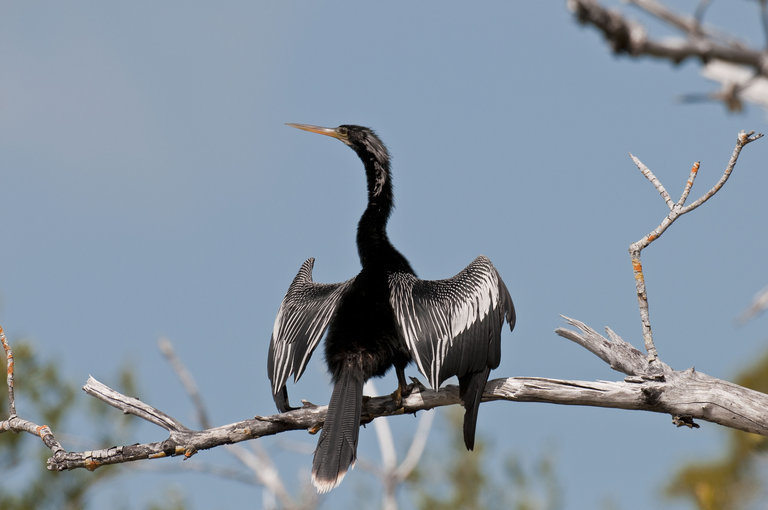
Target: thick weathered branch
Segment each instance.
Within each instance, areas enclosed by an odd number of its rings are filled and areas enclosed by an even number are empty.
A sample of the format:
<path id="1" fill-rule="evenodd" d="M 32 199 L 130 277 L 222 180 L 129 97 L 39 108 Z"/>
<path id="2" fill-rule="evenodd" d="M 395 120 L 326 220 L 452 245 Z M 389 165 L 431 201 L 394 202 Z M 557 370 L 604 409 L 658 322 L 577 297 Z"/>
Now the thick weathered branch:
<path id="1" fill-rule="evenodd" d="M 754 50 L 733 38 L 721 41 L 726 36 L 719 36 L 710 31 L 697 30 L 698 25 L 693 18 L 688 19 L 665 8 L 656 2 L 647 2 L 633 1 L 634 4 L 684 32 L 687 38 L 656 40 L 649 38 L 644 27 L 637 22 L 629 20 L 618 12 L 604 7 L 595 0 L 568 0 L 567 5 L 581 23 L 594 25 L 611 44 L 613 51 L 617 53 L 626 53 L 633 56 L 646 55 L 664 59 L 679 63 L 689 58 L 696 58 L 705 62 L 713 59 L 717 59 L 747 66 L 764 75 L 768 71 L 765 54 L 761 51 Z M 648 9 L 651 3 L 664 11 Z"/>
<path id="2" fill-rule="evenodd" d="M 692 369 L 677 371 L 660 362 L 651 370 L 643 354 L 609 330 L 607 339 L 578 320 L 565 319 L 579 330 L 558 329 L 556 333 L 581 345 L 601 358 L 613 368 L 628 375 L 623 381 L 578 381 L 536 377 L 515 377 L 488 381 L 483 401 L 502 400 L 521 402 L 537 402 L 649 411 L 672 415 L 676 424 L 693 425 L 694 418 L 757 434 L 768 435 L 768 395 L 717 379 Z M 285 413 L 252 419 L 199 431 L 170 428 L 170 438 L 159 442 L 120 446 L 88 452 L 55 451 L 47 463 L 50 470 L 64 470 L 84 467 L 91 469 L 104 465 L 147 459 L 175 456 L 189 457 L 198 451 L 293 430 L 315 430 L 323 421 L 328 407 L 310 405 Z M 415 385 L 413 391 L 404 399 L 400 409 L 390 396 L 368 398 L 363 405 L 363 422 L 367 423 L 378 417 L 412 413 L 441 406 L 459 404 L 458 387 L 450 385 L 435 391 Z M 108 400 L 111 405 L 156 423 L 155 413 L 135 413 L 136 400 L 109 389 L 90 377 L 84 390 L 95 395 L 110 395 Z M 155 409 L 142 403 L 141 408 Z"/>
<path id="3" fill-rule="evenodd" d="M 698 59 L 704 64 L 703 75 L 722 83 L 722 89 L 716 93 L 706 94 L 689 94 L 684 97 L 685 101 L 713 100 L 722 101 L 730 111 L 741 111 L 743 99 L 765 105 L 768 99 L 764 94 L 756 98 L 757 91 L 764 90 L 768 71 L 768 53 L 765 48 L 757 44 L 752 47 L 737 38 L 702 24 L 703 13 L 710 2 L 701 2 L 693 16 L 688 16 L 677 13 L 656 0 L 629 0 L 628 3 L 680 32 L 680 38 L 651 37 L 643 25 L 624 16 L 621 12 L 604 7 L 596 0 L 567 0 L 567 5 L 580 23 L 594 26 L 601 32 L 615 53 L 636 57 L 645 55 L 678 64 L 687 59 Z M 765 2 L 760 1 L 760 13 L 768 39 L 768 13 Z M 728 64 L 727 68 L 718 64 Z"/>

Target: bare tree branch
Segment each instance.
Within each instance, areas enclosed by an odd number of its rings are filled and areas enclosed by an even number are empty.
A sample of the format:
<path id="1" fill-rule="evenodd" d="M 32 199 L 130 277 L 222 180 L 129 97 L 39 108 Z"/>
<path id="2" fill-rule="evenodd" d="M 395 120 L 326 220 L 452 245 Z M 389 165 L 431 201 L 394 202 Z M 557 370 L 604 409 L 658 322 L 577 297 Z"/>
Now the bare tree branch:
<path id="1" fill-rule="evenodd" d="M 693 17 L 687 18 L 670 10 L 658 2 L 650 0 L 633 0 L 629 2 L 683 32 L 687 38 L 658 40 L 649 38 L 645 29 L 640 23 L 625 18 L 621 13 L 604 7 L 595 0 L 567 0 L 568 7 L 581 23 L 593 25 L 601 31 L 616 53 L 626 53 L 632 56 L 646 55 L 668 60 L 677 64 L 689 58 L 696 58 L 705 62 L 712 59 L 718 59 L 749 66 L 764 75 L 766 70 L 765 56 L 762 52 L 752 49 L 746 44 L 734 38 L 712 30 L 702 29 Z"/>
<path id="2" fill-rule="evenodd" d="M 398 465 L 393 437 L 387 420 L 374 420 L 374 428 L 376 432 L 382 457 L 381 468 L 374 466 L 368 466 L 382 481 L 384 490 L 382 506 L 382 510 L 397 510 L 396 492 L 397 486 L 403 482 L 416 466 L 424 450 L 434 416 L 434 412 L 430 410 L 423 413 L 404 460 Z M 373 395 L 378 395 L 374 382 L 369 379 L 364 387 L 364 391 Z"/>
<path id="3" fill-rule="evenodd" d="M 15 364 L 12 350 L 7 340 L 2 326 L 0 326 L 0 341 L 6 354 L 7 379 L 9 418 L 0 422 L 0 433 L 9 431 L 18 432 L 25 432 L 39 437 L 48 448 L 55 454 L 66 451 L 64 449 L 54 436 L 50 428 L 46 425 L 39 425 L 31 421 L 24 419 L 18 417 L 15 403 L 14 384 L 14 378 Z"/>
<path id="4" fill-rule="evenodd" d="M 244 478 L 240 475 L 235 478 L 241 480 L 245 479 L 264 487 L 266 491 L 272 494 L 273 499 L 278 500 L 284 509 L 291 510 L 302 508 L 314 508 L 316 504 L 316 498 L 311 498 L 302 505 L 298 504 L 288 493 L 276 467 L 267 453 L 258 443 L 254 443 L 251 449 L 245 448 L 238 445 L 225 445 L 226 450 L 251 472 L 251 477 Z M 166 338 L 159 338 L 158 343 L 159 349 L 169 362 L 195 407 L 199 423 L 203 429 L 211 428 L 206 407 L 193 377 L 176 353 L 170 340 Z M 232 473 L 232 470 L 212 469 L 210 470 L 221 476 Z"/>
<path id="5" fill-rule="evenodd" d="M 765 311 L 768 307 L 768 287 L 766 287 L 755 296 L 751 304 L 740 316 L 738 320 L 739 323 L 744 324 L 749 320 Z"/>
<path id="6" fill-rule="evenodd" d="M 606 8 L 596 0 L 567 0 L 566 4 L 580 23 L 593 26 L 601 32 L 615 53 L 628 55 L 632 57 L 648 56 L 669 61 L 677 65 L 687 59 L 699 59 L 705 66 L 703 72 L 706 76 L 708 66 L 717 62 L 727 63 L 752 72 L 744 78 L 743 73 L 710 72 L 709 77 L 722 82 L 722 90 L 716 93 L 688 95 L 684 96 L 684 100 L 716 99 L 723 102 L 730 111 L 741 111 L 743 99 L 765 104 L 768 97 L 755 98 L 755 87 L 751 87 L 757 78 L 768 78 L 768 53 L 764 47 L 753 47 L 737 38 L 702 24 L 704 12 L 711 2 L 707 0 L 700 1 L 693 16 L 687 16 L 677 13 L 656 0 L 628 0 L 628 3 L 680 32 L 680 38 L 652 38 L 643 24 L 629 19 L 618 11 Z M 759 9 L 768 42 L 768 14 L 765 3 L 761 0 Z M 748 87 L 753 89 L 747 94 Z"/>
<path id="7" fill-rule="evenodd" d="M 174 418 L 157 409 L 154 408 L 135 398 L 126 396 L 114 390 L 90 376 L 87 384 L 82 388 L 86 393 L 120 410 L 125 414 L 131 414 L 161 427 L 173 433 L 181 433 L 190 431 L 191 430 Z"/>
<path id="8" fill-rule="evenodd" d="M 4 331 L 0 325 L 0 340 L 6 354 L 7 366 L 7 381 L 8 395 L 9 417 L 12 418 L 16 417 L 15 397 L 14 392 L 14 359 L 12 350 L 7 341 Z"/>
<path id="9" fill-rule="evenodd" d="M 644 176 L 653 184 L 671 211 L 673 209 L 675 204 L 667 191 L 659 180 L 648 167 L 632 154 L 630 153 L 630 157 Z"/>
<path id="10" fill-rule="evenodd" d="M 395 476 L 398 480 L 403 481 L 407 478 L 416 467 L 424 451 L 435 415 L 434 410 L 427 410 L 422 414 L 410 446 L 403 460 L 397 467 L 395 472 Z"/>
<path id="11" fill-rule="evenodd" d="M 181 361 L 176 354 L 172 344 L 169 339 L 162 337 L 158 339 L 158 347 L 162 354 L 168 361 L 188 395 L 192 401 L 197 414 L 198 423 L 204 428 L 210 428 L 211 424 L 207 411 L 194 378 Z"/>
<path id="12" fill-rule="evenodd" d="M 653 339 L 649 313 L 649 307 L 641 258 L 641 252 L 655 240 L 659 238 L 677 218 L 697 208 L 717 193 L 727 181 L 736 165 L 739 156 L 744 146 L 763 137 L 763 134 L 755 134 L 753 130 L 748 133 L 743 131 L 738 134 L 736 145 L 722 176 L 714 186 L 697 200 L 685 207 L 685 203 L 692 187 L 700 166 L 699 162 L 694 163 L 691 170 L 680 199 L 674 203 L 663 185 L 650 169 L 631 153 L 630 156 L 643 174 L 657 189 L 671 211 L 653 231 L 641 239 L 631 244 L 629 249 L 636 285 L 636 290 L 645 346 L 648 356 L 648 362 L 652 363 L 657 359 L 658 355 Z"/>

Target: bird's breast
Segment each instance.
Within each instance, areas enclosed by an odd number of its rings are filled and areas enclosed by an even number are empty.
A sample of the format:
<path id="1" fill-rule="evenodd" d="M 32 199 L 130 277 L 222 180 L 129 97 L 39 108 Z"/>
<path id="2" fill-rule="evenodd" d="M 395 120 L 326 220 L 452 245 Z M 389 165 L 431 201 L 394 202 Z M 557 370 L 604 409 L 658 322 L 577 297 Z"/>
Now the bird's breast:
<path id="1" fill-rule="evenodd" d="M 394 315 L 389 299 L 389 289 L 386 277 L 377 279 L 360 274 L 340 302 L 330 324 L 325 343 L 326 359 L 331 374 L 337 374 L 349 356 L 360 356 L 366 378 L 383 375 L 393 364 L 404 366 L 410 359 L 407 348 L 396 324 Z"/>

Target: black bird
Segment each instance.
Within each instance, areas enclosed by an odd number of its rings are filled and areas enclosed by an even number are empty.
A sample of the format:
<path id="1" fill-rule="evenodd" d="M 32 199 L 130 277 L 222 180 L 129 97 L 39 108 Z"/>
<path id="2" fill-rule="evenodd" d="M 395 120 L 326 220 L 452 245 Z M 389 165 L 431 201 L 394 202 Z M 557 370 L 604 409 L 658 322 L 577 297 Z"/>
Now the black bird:
<path id="1" fill-rule="evenodd" d="M 321 494 L 337 486 L 355 461 L 358 438 L 364 382 L 374 376 L 382 376 L 394 365 L 398 380 L 396 395 L 400 398 L 406 386 L 404 368 L 413 360 L 435 390 L 447 377 L 458 376 L 461 397 L 465 406 L 464 439 L 467 449 L 473 450 L 478 408 L 490 371 L 500 364 L 500 335 L 505 318 L 512 330 L 515 323 L 515 312 L 508 290 L 488 258 L 480 256 L 456 276 L 444 280 L 430 281 L 418 279 L 409 263 L 388 240 L 385 227 L 394 204 L 388 150 L 370 128 L 353 125 L 328 128 L 297 124 L 287 125 L 339 139 L 354 150 L 365 165 L 369 203 L 358 224 L 357 245 L 362 268 L 359 274 L 346 282 L 331 284 L 314 283 L 312 279 L 313 258 L 305 261 L 283 299 L 274 326 L 268 354 L 268 373 L 277 407 L 282 413 L 291 409 L 285 384 L 289 376 L 299 379 L 326 329 L 325 357 L 334 385 L 326 417 L 313 460 L 312 481 Z"/>

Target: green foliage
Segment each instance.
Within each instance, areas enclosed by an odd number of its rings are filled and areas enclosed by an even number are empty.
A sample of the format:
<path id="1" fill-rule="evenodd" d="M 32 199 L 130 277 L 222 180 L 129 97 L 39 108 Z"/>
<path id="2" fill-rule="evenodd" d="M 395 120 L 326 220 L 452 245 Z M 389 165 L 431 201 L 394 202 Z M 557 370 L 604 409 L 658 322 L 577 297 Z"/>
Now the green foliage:
<path id="1" fill-rule="evenodd" d="M 554 510 L 562 507 L 561 490 L 558 484 L 554 461 L 549 455 L 542 456 L 532 468 L 526 468 L 516 456 L 509 455 L 504 459 L 505 467 L 498 473 L 494 473 L 487 458 L 488 444 L 484 438 L 477 436 L 474 452 L 467 452 L 464 445 L 462 428 L 464 409 L 456 407 L 447 411 L 451 428 L 452 438 L 448 448 L 431 458 L 426 458 L 420 467 L 414 471 L 408 481 L 415 492 L 415 499 L 422 510 L 477 510 L 491 508 L 504 508 L 514 510 Z"/>
<path id="2" fill-rule="evenodd" d="M 54 434 L 65 447 L 78 441 L 65 433 L 66 425 L 77 415 L 85 416 L 88 421 L 97 425 L 89 434 L 88 443 L 100 445 L 119 444 L 136 420 L 118 413 L 104 403 L 92 401 L 90 406 L 83 406 L 85 399 L 79 398 L 78 386 L 62 377 L 55 363 L 41 360 L 29 341 L 12 341 L 15 363 L 15 394 L 17 411 L 21 417 L 50 426 Z M 59 473 L 46 470 L 46 460 L 51 453 L 40 440 L 26 433 L 0 433 L 0 471 L 3 475 L 0 484 L 0 510 L 33 510 L 46 509 L 81 510 L 88 507 L 88 499 L 93 488 L 126 471 L 116 465 L 89 472 L 83 469 Z M 129 394 L 136 394 L 136 386 L 130 370 L 126 367 L 119 373 L 120 388 Z M 168 509 L 181 510 L 185 507 L 180 497 L 170 501 L 164 501 L 163 506 L 153 505 L 152 510 Z M 3 377 L 2 391 L 0 389 L 0 416 L 7 417 L 8 399 Z"/>
<path id="3" fill-rule="evenodd" d="M 695 503 L 700 510 L 744 509 L 767 491 L 768 487 L 765 481 L 756 475 L 756 462 L 760 460 L 759 455 L 768 449 L 768 438 L 758 435 L 729 429 L 726 452 L 719 459 L 690 463 L 682 467 L 664 490 L 669 497 L 681 497 L 689 499 Z M 740 374 L 734 383 L 768 394 L 768 351 L 754 365 Z"/>

